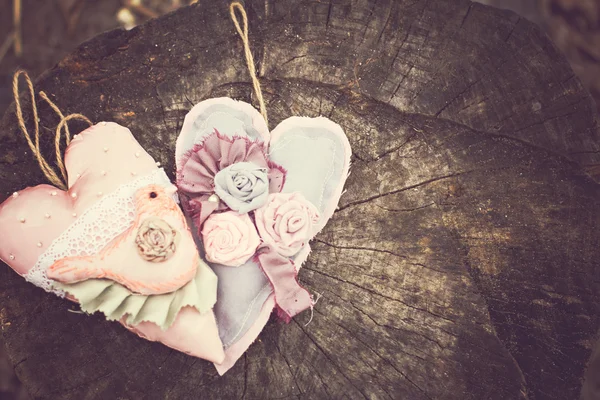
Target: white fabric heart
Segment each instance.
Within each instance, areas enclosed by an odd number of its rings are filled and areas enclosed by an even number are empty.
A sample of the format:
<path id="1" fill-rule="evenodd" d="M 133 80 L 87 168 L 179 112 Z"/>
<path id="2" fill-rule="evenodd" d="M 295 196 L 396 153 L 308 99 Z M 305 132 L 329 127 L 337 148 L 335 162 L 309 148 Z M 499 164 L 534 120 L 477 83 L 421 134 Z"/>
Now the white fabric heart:
<path id="1" fill-rule="evenodd" d="M 351 151 L 348 140 L 341 127 L 326 118 L 291 117 L 283 121 L 270 134 L 262 115 L 249 104 L 227 98 L 217 98 L 200 102 L 187 114 L 176 146 L 177 180 L 183 208 L 196 226 L 193 230 L 203 257 L 205 253 L 201 236 L 201 225 L 212 212 L 228 212 L 228 206 L 212 193 L 217 191 L 205 185 L 199 189 L 194 177 L 216 174 L 220 167 L 227 166 L 224 159 L 230 156 L 233 163 L 242 161 L 240 154 L 253 158 L 252 143 L 258 143 L 265 150 L 270 167 L 286 171 L 284 180 L 273 185 L 277 175 L 271 181 L 271 197 L 283 187 L 279 196 L 288 196 L 276 203 L 267 203 L 254 213 L 263 244 L 269 242 L 260 221 L 264 214 L 274 215 L 285 206 L 270 235 L 282 243 L 294 243 L 297 248 L 290 252 L 280 252 L 286 256 L 292 255 L 293 264 L 299 269 L 311 250 L 307 242 L 298 244 L 293 235 L 298 234 L 310 223 L 310 239 L 324 227 L 337 207 L 349 170 Z M 215 312 L 220 335 L 227 356 L 222 364 L 215 364 L 220 375 L 225 373 L 247 349 L 263 329 L 276 303 L 282 303 L 281 293 L 273 289 L 268 271 L 261 269 L 260 257 L 270 257 L 259 252 L 258 256 L 249 259 L 240 266 L 234 267 L 208 262 L 219 279 Z M 216 165 L 199 171 L 190 166 L 190 155 L 213 139 L 216 134 L 233 142 L 230 148 L 222 148 Z M 292 205 L 295 196 L 309 203 L 305 207 Z M 245 139 L 245 150 L 238 149 L 244 144 L 237 144 L 240 138 Z M 277 246 L 272 246 L 273 253 L 278 251 Z M 303 208 L 316 210 L 311 213 Z M 291 309 L 289 315 L 296 315 Z"/>

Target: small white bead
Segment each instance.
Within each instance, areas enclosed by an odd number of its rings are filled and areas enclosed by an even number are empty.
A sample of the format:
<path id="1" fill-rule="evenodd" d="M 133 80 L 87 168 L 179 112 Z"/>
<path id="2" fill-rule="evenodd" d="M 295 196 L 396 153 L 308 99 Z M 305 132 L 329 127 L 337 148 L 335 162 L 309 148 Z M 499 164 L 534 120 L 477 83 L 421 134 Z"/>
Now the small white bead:
<path id="1" fill-rule="evenodd" d="M 76 175 L 77 178 L 80 178 L 81 176 L 80 172 L 79 174 L 78 172 Z"/>
<path id="2" fill-rule="evenodd" d="M 16 192 L 15 192 L 11 195 L 16 198 L 17 197 L 20 195 Z"/>
<path id="3" fill-rule="evenodd" d="M 218 203 L 220 200 L 219 196 L 215 194 L 212 194 L 208 199 L 209 202 Z"/>
<path id="4" fill-rule="evenodd" d="M 38 242 L 37 245 L 37 247 L 41 248 L 42 246 L 42 242 Z"/>
<path id="5" fill-rule="evenodd" d="M 77 193 L 72 193 L 71 196 L 73 198 L 77 198 Z"/>
<path id="6" fill-rule="evenodd" d="M 45 218 L 50 219 L 51 217 L 51 215 L 47 213 L 45 214 Z"/>
<path id="7" fill-rule="evenodd" d="M 97 193 L 98 196 L 102 196 L 103 194 L 103 192 L 101 191 Z"/>
<path id="8" fill-rule="evenodd" d="M 102 124 L 102 126 L 106 126 L 107 123 L 104 121 L 100 124 Z"/>
<path id="9" fill-rule="evenodd" d="M 134 176 L 138 173 L 132 171 L 131 174 L 133 176 Z"/>
<path id="10" fill-rule="evenodd" d="M 140 153 L 138 152 L 136 152 L 135 155 L 136 158 L 140 157 Z"/>
<path id="11" fill-rule="evenodd" d="M 73 217 L 77 217 L 77 213 L 73 213 L 72 215 Z"/>
<path id="12" fill-rule="evenodd" d="M 101 171 L 101 175 L 104 176 L 106 176 L 107 172 L 105 171 Z"/>
<path id="13" fill-rule="evenodd" d="M 104 152 L 108 152 L 109 150 L 109 148 L 108 147 L 104 147 L 103 151 L 104 149 Z"/>
<path id="14" fill-rule="evenodd" d="M 160 162 L 156 162 L 156 166 L 159 167 L 161 166 L 161 163 Z"/>
<path id="15" fill-rule="evenodd" d="M 26 218 L 22 217 L 18 220 L 22 223 L 25 223 L 26 222 Z"/>
<path id="16" fill-rule="evenodd" d="M 56 196 L 57 194 L 57 192 L 55 191 L 53 191 L 49 194 L 52 196 Z"/>
<path id="17" fill-rule="evenodd" d="M 15 258 L 15 256 L 11 254 L 10 256 L 9 254 L 9 259 L 12 260 L 16 259 Z"/>

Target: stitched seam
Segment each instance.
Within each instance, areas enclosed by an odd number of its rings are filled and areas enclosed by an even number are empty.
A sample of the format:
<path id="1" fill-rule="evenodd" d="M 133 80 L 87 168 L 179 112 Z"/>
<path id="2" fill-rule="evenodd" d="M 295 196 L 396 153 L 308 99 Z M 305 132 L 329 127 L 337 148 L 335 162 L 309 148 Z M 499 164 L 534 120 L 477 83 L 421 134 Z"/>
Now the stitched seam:
<path id="1" fill-rule="evenodd" d="M 260 296 L 265 290 L 266 289 L 270 289 L 271 285 L 268 282 L 259 292 L 252 301 L 248 307 L 247 311 L 245 315 L 240 328 L 234 337 L 227 343 L 223 346 L 226 348 L 233 344 L 238 338 L 243 330 L 244 327 L 247 321 L 252 310 L 252 308 Z"/>

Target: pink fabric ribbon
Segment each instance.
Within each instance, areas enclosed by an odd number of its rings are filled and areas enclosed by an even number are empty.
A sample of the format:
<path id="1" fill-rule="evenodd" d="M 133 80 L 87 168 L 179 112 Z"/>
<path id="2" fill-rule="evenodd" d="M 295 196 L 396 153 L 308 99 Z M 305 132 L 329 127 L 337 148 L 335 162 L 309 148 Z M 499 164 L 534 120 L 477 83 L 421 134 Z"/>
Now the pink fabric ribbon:
<path id="1" fill-rule="evenodd" d="M 289 323 L 292 317 L 305 310 L 313 306 L 312 295 L 298 283 L 297 276 L 297 270 L 292 260 L 279 254 L 270 247 L 266 246 L 258 250 L 256 257 L 257 261 L 273 287 L 278 314 L 284 321 Z"/>

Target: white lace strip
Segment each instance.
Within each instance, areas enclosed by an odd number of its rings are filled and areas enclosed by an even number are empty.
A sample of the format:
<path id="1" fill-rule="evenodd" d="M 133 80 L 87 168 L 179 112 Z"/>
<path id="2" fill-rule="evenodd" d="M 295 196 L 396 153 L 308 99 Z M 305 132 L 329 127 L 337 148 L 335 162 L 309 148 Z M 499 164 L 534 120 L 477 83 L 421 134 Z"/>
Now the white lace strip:
<path id="1" fill-rule="evenodd" d="M 117 236 L 133 225 L 135 217 L 134 195 L 137 190 L 151 184 L 156 184 L 167 188 L 173 185 L 162 168 L 122 185 L 113 192 L 104 196 L 71 224 L 60 236 L 56 238 L 39 258 L 34 266 L 25 277 L 25 279 L 49 292 L 52 292 L 63 298 L 66 293 L 52 287 L 52 280 L 47 277 L 47 269 L 58 260 L 70 256 L 90 256 L 98 253 Z M 175 201 L 179 202 L 176 192 L 173 196 Z"/>

